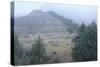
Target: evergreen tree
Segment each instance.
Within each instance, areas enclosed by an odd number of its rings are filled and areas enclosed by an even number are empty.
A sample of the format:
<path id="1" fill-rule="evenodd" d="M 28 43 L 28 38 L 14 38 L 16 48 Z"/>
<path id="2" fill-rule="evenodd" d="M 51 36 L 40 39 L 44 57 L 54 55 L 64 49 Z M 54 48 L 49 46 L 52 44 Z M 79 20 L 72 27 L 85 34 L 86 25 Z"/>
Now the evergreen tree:
<path id="1" fill-rule="evenodd" d="M 74 50 L 72 52 L 73 60 L 78 61 L 83 61 L 96 60 L 97 58 L 97 27 L 95 22 L 92 22 L 91 25 L 85 26 L 86 25 L 82 24 L 79 30 L 78 36 L 77 36 L 73 39 L 74 45 L 75 46 L 71 49 Z"/>
<path id="2" fill-rule="evenodd" d="M 31 64 L 40 64 L 48 62 L 46 60 L 46 54 L 45 43 L 44 45 L 42 38 L 41 40 L 40 35 L 36 41 L 35 39 L 35 42 L 32 46 L 31 59 Z"/>
<path id="3" fill-rule="evenodd" d="M 83 32 L 86 26 L 85 26 L 84 22 L 83 22 L 80 27 L 78 32 L 81 33 Z"/>

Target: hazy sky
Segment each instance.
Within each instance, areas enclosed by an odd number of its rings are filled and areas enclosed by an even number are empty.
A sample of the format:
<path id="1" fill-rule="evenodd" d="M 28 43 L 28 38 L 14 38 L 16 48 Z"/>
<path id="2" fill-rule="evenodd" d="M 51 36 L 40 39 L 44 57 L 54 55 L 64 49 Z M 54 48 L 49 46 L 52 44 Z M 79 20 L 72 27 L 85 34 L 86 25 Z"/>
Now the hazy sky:
<path id="1" fill-rule="evenodd" d="M 23 15 L 27 15 L 29 13 L 33 10 L 37 9 L 41 9 L 42 11 L 46 11 L 50 10 L 54 11 L 59 14 L 67 18 L 73 19 L 73 21 L 79 23 L 79 24 L 83 22 L 83 21 L 87 24 L 89 24 L 92 20 L 96 20 L 97 18 L 97 7 L 95 6 L 89 6 L 75 5 L 68 5 L 58 4 L 54 4 L 40 3 L 26 2 L 15 2 L 15 17 L 22 16 Z"/>

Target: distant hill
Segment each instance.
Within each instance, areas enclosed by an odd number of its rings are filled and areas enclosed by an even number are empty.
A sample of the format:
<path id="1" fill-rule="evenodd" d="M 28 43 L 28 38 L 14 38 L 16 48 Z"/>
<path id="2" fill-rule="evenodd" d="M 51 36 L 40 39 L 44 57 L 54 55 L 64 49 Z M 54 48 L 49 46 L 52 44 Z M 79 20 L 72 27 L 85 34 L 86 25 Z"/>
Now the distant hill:
<path id="1" fill-rule="evenodd" d="M 76 23 L 75 25 L 71 19 L 67 19 L 62 16 L 61 16 L 56 13 L 52 11 L 44 12 L 40 10 L 34 10 L 31 12 L 26 16 L 22 16 L 15 18 L 14 25 L 15 32 L 19 34 L 23 34 L 34 33 L 47 33 L 51 32 L 55 33 L 60 32 L 64 32 L 69 29 L 75 30 L 76 28 L 77 30 L 77 26 L 78 27 Z"/>
<path id="2" fill-rule="evenodd" d="M 63 16 L 60 15 L 52 11 L 48 11 L 47 13 L 51 16 L 55 18 L 60 20 L 63 24 L 67 30 L 71 32 L 71 31 L 75 31 L 79 28 L 78 24 L 72 22 L 74 21 L 72 19 L 68 19 Z"/>

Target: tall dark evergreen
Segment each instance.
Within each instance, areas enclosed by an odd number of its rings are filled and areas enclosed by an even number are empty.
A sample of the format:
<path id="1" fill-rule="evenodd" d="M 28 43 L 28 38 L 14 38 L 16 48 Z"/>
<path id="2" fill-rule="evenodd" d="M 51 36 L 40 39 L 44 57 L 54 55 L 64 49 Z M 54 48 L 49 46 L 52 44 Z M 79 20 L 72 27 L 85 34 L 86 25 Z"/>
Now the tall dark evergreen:
<path id="1" fill-rule="evenodd" d="M 80 27 L 78 32 L 81 33 L 84 31 L 86 26 L 85 26 L 84 22 L 83 22 Z"/>
<path id="2" fill-rule="evenodd" d="M 83 24 L 81 26 L 79 30 L 78 36 L 77 36 L 73 39 L 74 45 L 75 46 L 71 49 L 74 50 L 72 52 L 73 60 L 76 61 L 86 61 L 97 60 L 97 27 L 95 22 L 92 22 L 90 25 L 86 26 Z"/>
<path id="3" fill-rule="evenodd" d="M 32 46 L 32 50 L 31 54 L 32 52 L 31 57 L 31 63 L 34 64 L 40 64 L 48 62 L 46 60 L 46 52 L 45 43 L 44 45 L 42 38 L 41 40 L 40 35 L 37 40 L 35 40 L 34 44 Z"/>

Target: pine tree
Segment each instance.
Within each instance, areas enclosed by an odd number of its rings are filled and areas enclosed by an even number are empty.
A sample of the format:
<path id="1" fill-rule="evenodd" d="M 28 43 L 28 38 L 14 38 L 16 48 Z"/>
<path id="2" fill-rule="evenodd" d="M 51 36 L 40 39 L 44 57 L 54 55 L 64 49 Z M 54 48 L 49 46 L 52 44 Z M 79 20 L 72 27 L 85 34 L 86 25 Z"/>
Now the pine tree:
<path id="1" fill-rule="evenodd" d="M 41 40 L 40 35 L 36 41 L 35 39 L 35 43 L 32 45 L 31 58 L 31 63 L 34 64 L 40 64 L 48 62 L 46 60 L 46 52 L 45 43 L 44 45 L 42 38 Z"/>
<path id="2" fill-rule="evenodd" d="M 85 26 L 84 22 L 83 22 L 80 27 L 78 32 L 81 33 L 83 32 L 86 26 Z"/>
<path id="3" fill-rule="evenodd" d="M 97 28 L 95 27 L 97 27 L 95 22 L 92 22 L 91 25 L 85 26 L 86 25 L 82 24 L 79 30 L 79 32 L 78 36 L 77 36 L 73 39 L 74 45 L 75 46 L 71 49 L 74 50 L 72 52 L 73 60 L 78 61 L 83 61 L 96 60 L 97 58 Z"/>

